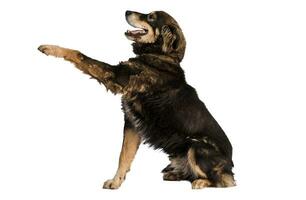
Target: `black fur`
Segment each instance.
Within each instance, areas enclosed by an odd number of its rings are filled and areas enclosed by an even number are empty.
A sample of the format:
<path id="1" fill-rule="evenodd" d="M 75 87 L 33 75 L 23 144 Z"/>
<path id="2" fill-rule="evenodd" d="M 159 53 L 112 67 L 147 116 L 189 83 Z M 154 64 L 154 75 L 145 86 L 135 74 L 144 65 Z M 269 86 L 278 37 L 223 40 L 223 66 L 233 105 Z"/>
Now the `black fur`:
<path id="1" fill-rule="evenodd" d="M 122 99 L 123 111 L 133 115 L 133 119 L 127 116 L 125 118 L 127 122 L 133 124 L 142 136 L 145 142 L 156 149 L 161 149 L 169 155 L 181 156 L 186 155 L 188 150 L 192 147 L 196 149 L 196 159 L 202 170 L 207 173 L 210 179 L 217 183 L 219 178 L 217 173 L 214 173 L 213 169 L 219 162 L 225 162 L 224 173 L 232 174 L 231 170 L 232 166 L 232 147 L 224 132 L 202 102 L 200 101 L 194 88 L 188 85 L 185 81 L 182 69 L 177 65 L 177 72 L 180 76 L 172 76 L 172 79 L 167 81 L 169 83 L 174 83 L 171 87 L 168 83 L 165 87 L 158 89 L 156 88 L 154 92 L 149 95 L 143 94 L 137 94 L 133 100 L 128 100 Z M 142 108 L 141 112 L 136 110 L 133 106 L 134 101 L 141 104 Z M 160 70 L 161 75 L 168 73 Z M 202 139 L 209 140 L 209 143 L 205 143 Z M 203 152 L 207 149 L 207 153 Z"/>
<path id="2" fill-rule="evenodd" d="M 133 98 L 122 98 L 122 105 L 125 116 L 126 123 L 133 125 L 142 137 L 144 142 L 156 149 L 161 149 L 166 153 L 173 157 L 185 157 L 190 147 L 195 150 L 196 163 L 207 176 L 215 187 L 221 180 L 221 175 L 226 174 L 233 175 L 232 170 L 233 165 L 232 158 L 232 147 L 229 140 L 220 126 L 207 109 L 203 102 L 199 99 L 195 89 L 186 83 L 184 72 L 178 62 L 168 62 L 159 55 L 164 55 L 161 51 L 162 40 L 160 36 L 154 44 L 133 43 L 133 50 L 138 56 L 129 60 L 131 62 L 136 63 L 144 68 L 155 71 L 163 84 L 153 85 L 148 92 L 135 93 Z M 193 180 L 199 178 L 188 173 L 183 179 Z M 135 103 L 141 106 L 140 110 L 133 106 Z M 164 172 L 169 171 L 171 166 L 164 168 Z M 150 56 L 151 53 L 158 56 Z"/>

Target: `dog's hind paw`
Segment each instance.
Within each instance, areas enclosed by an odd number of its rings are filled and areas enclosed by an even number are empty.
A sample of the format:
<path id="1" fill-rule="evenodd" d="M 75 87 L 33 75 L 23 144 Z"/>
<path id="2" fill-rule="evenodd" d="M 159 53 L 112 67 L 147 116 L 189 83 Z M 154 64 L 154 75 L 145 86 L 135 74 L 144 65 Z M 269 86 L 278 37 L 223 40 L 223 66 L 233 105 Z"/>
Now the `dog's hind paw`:
<path id="1" fill-rule="evenodd" d="M 163 180 L 168 181 L 178 181 L 182 180 L 180 175 L 177 173 L 176 173 L 169 171 L 170 172 L 165 172 L 163 176 Z"/>
<path id="2" fill-rule="evenodd" d="M 192 189 L 201 189 L 207 187 L 208 187 L 212 184 L 211 183 L 209 180 L 205 179 L 197 179 L 193 181 L 192 184 Z"/>
<path id="3" fill-rule="evenodd" d="M 120 186 L 122 182 L 118 180 L 114 179 L 110 179 L 106 181 L 105 180 L 103 187 L 103 189 L 118 189 Z"/>

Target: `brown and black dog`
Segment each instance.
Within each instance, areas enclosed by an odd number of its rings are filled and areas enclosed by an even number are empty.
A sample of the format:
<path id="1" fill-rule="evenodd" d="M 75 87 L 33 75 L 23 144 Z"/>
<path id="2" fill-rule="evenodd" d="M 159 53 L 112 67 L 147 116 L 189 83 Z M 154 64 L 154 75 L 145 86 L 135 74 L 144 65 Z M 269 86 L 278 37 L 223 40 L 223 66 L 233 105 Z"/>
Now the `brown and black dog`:
<path id="1" fill-rule="evenodd" d="M 45 54 L 63 58 L 71 62 L 80 70 L 94 78 L 115 94 L 122 94 L 122 107 L 125 119 L 123 143 L 119 161 L 119 166 L 113 179 L 106 181 L 103 187 L 109 189 L 118 189 L 123 182 L 139 146 L 142 141 L 157 149 L 161 149 L 169 155 L 170 163 L 162 172 L 164 180 L 176 181 L 187 180 L 192 183 L 192 188 L 197 189 L 207 187 L 227 187 L 235 185 L 232 170 L 233 165 L 232 158 L 232 146 L 222 129 L 198 97 L 195 89 L 186 83 L 184 73 L 180 65 L 184 55 L 186 43 L 183 33 L 177 22 L 168 14 L 162 11 L 157 11 L 145 14 L 130 11 L 126 11 L 126 19 L 128 23 L 137 29 L 125 32 L 126 37 L 133 41 L 133 51 L 137 56 L 115 66 L 92 59 L 76 50 L 68 49 L 53 45 L 40 45 L 39 50 Z"/>

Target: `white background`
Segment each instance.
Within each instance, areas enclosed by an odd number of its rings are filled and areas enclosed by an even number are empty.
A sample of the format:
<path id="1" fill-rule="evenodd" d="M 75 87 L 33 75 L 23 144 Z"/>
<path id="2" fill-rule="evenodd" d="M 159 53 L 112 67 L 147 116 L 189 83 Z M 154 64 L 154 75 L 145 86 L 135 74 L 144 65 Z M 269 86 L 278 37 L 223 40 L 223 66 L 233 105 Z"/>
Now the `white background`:
<path id="1" fill-rule="evenodd" d="M 305 199 L 305 134 L 306 36 L 306 8 L 303 1 L 262 0 L 252 1 L 166 1 L 162 0 L 140 1 L 63 1 L 59 0 L 45 1 L 12 1 L 0 2 L 0 96 L 0 199 L 6 200 L 13 199 L 110 199 L 117 198 L 152 199 L 191 199 L 195 198 L 230 199 L 288 198 L 293 199 Z M 80 50 L 87 55 L 112 64 L 116 64 L 133 56 L 130 43 L 123 34 L 129 27 L 125 21 L 124 12 L 128 9 L 146 13 L 155 10 L 165 10 L 177 19 L 185 34 L 187 42 L 186 54 L 182 64 L 188 82 L 197 89 L 199 95 L 226 132 L 234 148 L 235 171 L 238 187 L 226 189 L 210 188 L 192 192 L 189 182 L 164 182 L 160 170 L 168 164 L 167 156 L 146 146 L 141 146 L 131 170 L 121 188 L 117 191 L 101 190 L 104 180 L 111 178 L 115 173 L 122 140 L 123 116 L 120 107 L 120 97 L 106 92 L 105 88 L 76 69 L 71 64 L 60 59 L 47 57 L 36 50 L 39 45 L 45 43 L 55 44 Z"/>

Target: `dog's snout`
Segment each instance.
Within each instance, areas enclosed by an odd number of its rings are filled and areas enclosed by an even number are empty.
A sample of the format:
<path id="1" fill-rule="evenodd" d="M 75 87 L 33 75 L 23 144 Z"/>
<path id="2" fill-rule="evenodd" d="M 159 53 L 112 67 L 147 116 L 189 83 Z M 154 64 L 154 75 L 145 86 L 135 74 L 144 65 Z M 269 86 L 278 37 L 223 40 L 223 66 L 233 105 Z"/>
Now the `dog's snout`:
<path id="1" fill-rule="evenodd" d="M 130 16 L 128 15 L 132 14 L 132 11 L 128 10 L 127 10 L 125 14 L 126 16 Z"/>

